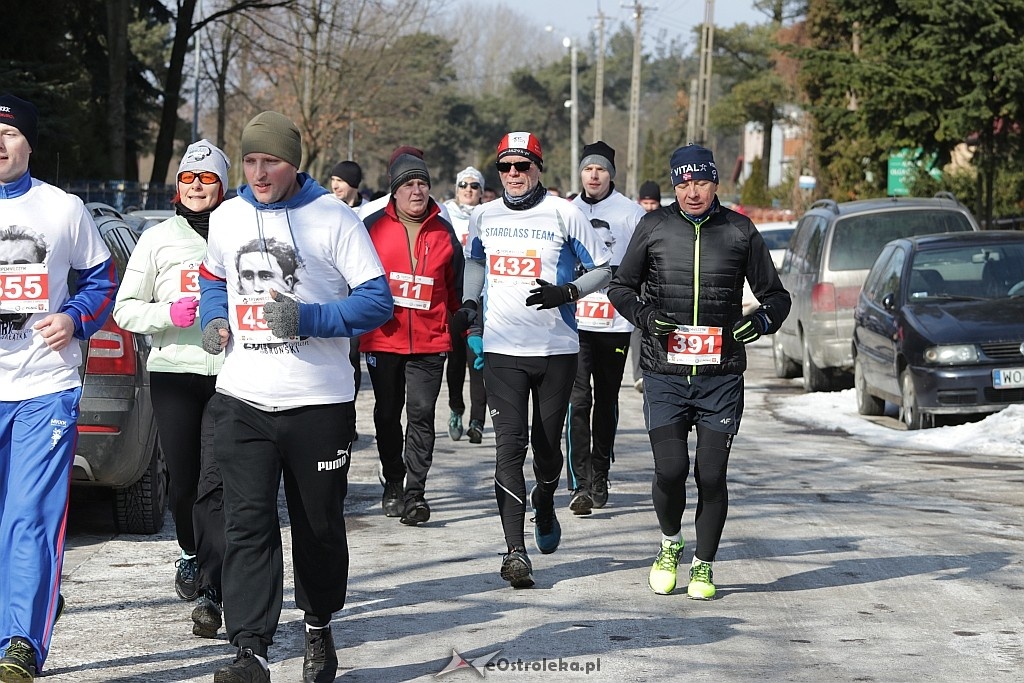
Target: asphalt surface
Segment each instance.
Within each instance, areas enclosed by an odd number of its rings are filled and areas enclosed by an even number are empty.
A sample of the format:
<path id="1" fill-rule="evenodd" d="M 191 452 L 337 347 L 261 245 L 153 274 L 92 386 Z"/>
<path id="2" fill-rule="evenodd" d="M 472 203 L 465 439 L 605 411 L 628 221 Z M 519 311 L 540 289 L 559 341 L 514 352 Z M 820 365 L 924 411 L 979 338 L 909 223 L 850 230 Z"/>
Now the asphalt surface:
<path id="1" fill-rule="evenodd" d="M 621 413 L 609 505 L 587 517 L 574 517 L 568 510 L 569 493 L 561 491 L 556 499 L 564 536 L 556 554 L 542 555 L 532 547 L 532 524 L 526 524 L 537 587 L 514 591 L 497 575 L 504 546 L 493 493 L 493 436 L 489 424 L 482 445 L 448 439 L 446 393 L 439 402 L 437 446 L 427 491 L 433 517 L 414 529 L 382 515 L 372 423 L 372 393 L 367 380 L 357 402 L 360 439 L 353 457 L 347 510 L 352 562 L 347 606 L 333 621 L 342 681 L 431 681 L 452 662 L 453 651 L 492 668 L 446 672 L 439 680 L 467 681 L 479 679 L 641 681 L 1017 681 L 1024 680 L 1024 465 L 1019 458 L 986 457 L 983 462 L 954 453 L 883 452 L 843 434 L 804 427 L 778 412 L 774 396 L 799 391 L 795 382 L 771 377 L 770 347 L 762 341 L 752 346 L 743 423 L 730 460 L 730 515 L 715 570 L 719 599 L 707 602 L 687 600 L 684 588 L 669 596 L 655 595 L 646 578 L 661 538 L 650 502 L 652 462 L 642 416 L 642 396 L 626 381 L 620 395 Z M 62 584 L 68 607 L 56 629 L 44 680 L 58 682 L 205 681 L 235 654 L 222 632 L 216 641 L 191 636 L 191 604 L 178 600 L 172 588 L 177 552 L 171 520 L 156 537 L 118 536 L 112 530 L 107 502 L 75 494 Z M 294 606 L 283 493 L 281 511 L 286 547 L 285 605 L 270 658 L 273 681 L 302 681 L 302 615 Z M 693 488 L 683 525 L 688 565 L 693 547 Z"/>

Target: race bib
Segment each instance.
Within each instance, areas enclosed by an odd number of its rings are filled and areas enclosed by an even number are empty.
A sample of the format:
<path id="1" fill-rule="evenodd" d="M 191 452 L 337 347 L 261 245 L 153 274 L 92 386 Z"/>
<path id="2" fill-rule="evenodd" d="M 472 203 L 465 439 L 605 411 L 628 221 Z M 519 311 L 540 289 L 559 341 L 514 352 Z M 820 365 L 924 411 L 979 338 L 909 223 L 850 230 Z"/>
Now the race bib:
<path id="1" fill-rule="evenodd" d="M 0 311 L 7 313 L 36 313 L 49 312 L 48 274 L 45 264 L 12 264 L 0 265 Z"/>
<path id="2" fill-rule="evenodd" d="M 610 327 L 613 322 L 615 311 L 606 294 L 595 292 L 577 301 L 576 316 L 580 324 L 590 327 Z"/>
<path id="3" fill-rule="evenodd" d="M 183 262 L 179 267 L 179 288 L 181 296 L 193 296 L 200 299 L 199 274 L 200 261 Z"/>
<path id="4" fill-rule="evenodd" d="M 298 341 L 300 337 L 279 338 L 272 333 L 264 317 L 264 304 L 272 300 L 268 294 L 242 296 L 234 306 L 235 320 L 238 332 L 236 341 L 242 343 L 265 344 L 278 344 L 289 341 Z"/>
<path id="5" fill-rule="evenodd" d="M 389 277 L 390 289 L 396 306 L 422 310 L 430 309 L 434 279 L 430 277 L 397 272 L 390 272 Z"/>
<path id="6" fill-rule="evenodd" d="M 538 250 L 532 249 L 525 250 L 503 249 L 498 249 L 488 253 L 488 273 L 491 284 L 512 285 L 534 285 L 537 279 L 541 277 L 541 258 Z"/>
<path id="7" fill-rule="evenodd" d="M 676 331 L 671 334 L 668 340 L 667 362 L 671 364 L 690 365 L 716 365 L 721 363 L 722 337 L 722 327 L 692 326 L 679 326 Z"/>

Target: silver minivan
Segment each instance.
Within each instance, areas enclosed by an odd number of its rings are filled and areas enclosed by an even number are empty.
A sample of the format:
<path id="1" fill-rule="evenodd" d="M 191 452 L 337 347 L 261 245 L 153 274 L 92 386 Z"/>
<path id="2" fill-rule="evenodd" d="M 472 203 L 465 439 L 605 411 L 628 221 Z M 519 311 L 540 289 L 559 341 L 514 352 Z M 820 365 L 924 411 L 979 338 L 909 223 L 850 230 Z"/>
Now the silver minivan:
<path id="1" fill-rule="evenodd" d="M 970 211 L 951 194 L 941 193 L 932 198 L 893 197 L 838 203 L 830 199 L 816 201 L 799 221 L 789 243 L 779 272 L 783 283 L 792 296 L 792 311 L 772 340 L 774 369 L 779 378 L 802 376 L 805 392 L 829 391 L 852 386 L 853 355 L 852 350 L 853 314 L 861 288 L 872 264 L 886 243 L 897 238 L 924 234 L 978 230 L 979 226 Z"/>

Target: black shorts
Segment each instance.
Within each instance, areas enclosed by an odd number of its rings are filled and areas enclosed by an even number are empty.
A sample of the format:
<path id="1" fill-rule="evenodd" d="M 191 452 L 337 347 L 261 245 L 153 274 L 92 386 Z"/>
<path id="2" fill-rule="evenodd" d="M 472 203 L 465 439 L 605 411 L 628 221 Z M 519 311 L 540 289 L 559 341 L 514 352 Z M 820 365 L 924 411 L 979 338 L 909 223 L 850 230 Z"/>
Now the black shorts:
<path id="1" fill-rule="evenodd" d="M 643 373 L 644 383 L 644 416 L 648 431 L 667 425 L 682 423 L 692 426 L 701 424 L 714 431 L 732 434 L 738 433 L 744 406 L 744 383 L 742 374 L 682 376 L 645 372 Z"/>

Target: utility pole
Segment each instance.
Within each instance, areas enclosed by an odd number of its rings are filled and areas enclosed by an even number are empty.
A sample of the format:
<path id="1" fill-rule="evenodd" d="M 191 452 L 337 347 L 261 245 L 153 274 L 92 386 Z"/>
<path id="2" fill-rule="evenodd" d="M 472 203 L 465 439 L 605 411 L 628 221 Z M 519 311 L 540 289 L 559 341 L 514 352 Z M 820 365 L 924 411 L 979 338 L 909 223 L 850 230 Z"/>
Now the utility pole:
<path id="1" fill-rule="evenodd" d="M 627 173 L 626 196 L 632 199 L 636 198 L 638 190 L 639 105 L 640 99 L 641 75 L 642 33 L 643 6 L 638 2 L 634 2 L 633 6 L 635 22 L 634 47 L 632 67 L 628 132 Z"/>
<path id="2" fill-rule="evenodd" d="M 579 160 L 579 112 L 577 62 L 577 55 L 578 51 L 576 41 L 571 41 L 571 85 L 570 89 L 571 105 L 571 175 L 571 193 L 578 194 L 580 190 L 580 173 L 576 171 Z"/>
<path id="3" fill-rule="evenodd" d="M 597 19 L 598 45 L 597 49 L 596 70 L 595 103 L 593 126 L 593 137 L 594 141 L 602 139 L 603 131 L 603 106 L 604 72 L 605 42 L 604 44 L 605 16 L 599 5 Z"/>
<path id="4" fill-rule="evenodd" d="M 705 13 L 704 22 L 702 27 L 699 66 L 696 129 L 696 143 L 706 146 L 708 137 L 708 116 L 712 67 L 712 60 L 714 25 L 714 0 L 705 0 Z"/>

